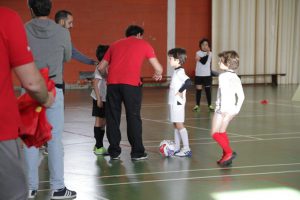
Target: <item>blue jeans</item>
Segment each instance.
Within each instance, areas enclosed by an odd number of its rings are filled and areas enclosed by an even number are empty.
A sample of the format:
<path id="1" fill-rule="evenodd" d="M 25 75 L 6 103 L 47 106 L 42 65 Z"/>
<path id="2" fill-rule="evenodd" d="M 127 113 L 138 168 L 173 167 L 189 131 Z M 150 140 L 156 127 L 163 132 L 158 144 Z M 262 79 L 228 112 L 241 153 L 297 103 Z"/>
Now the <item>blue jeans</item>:
<path id="1" fill-rule="evenodd" d="M 49 108 L 47 109 L 46 113 L 49 123 L 53 126 L 52 133 L 52 139 L 48 143 L 48 165 L 50 173 L 50 186 L 52 190 L 60 189 L 64 187 L 64 154 L 62 140 L 62 136 L 64 124 L 64 98 L 62 89 L 56 88 L 56 96 L 54 104 Z M 27 172 L 29 187 L 30 190 L 37 190 L 39 183 L 39 160 L 40 162 L 39 149 L 34 147 L 27 148 L 25 145 L 24 151 L 27 169 Z"/>

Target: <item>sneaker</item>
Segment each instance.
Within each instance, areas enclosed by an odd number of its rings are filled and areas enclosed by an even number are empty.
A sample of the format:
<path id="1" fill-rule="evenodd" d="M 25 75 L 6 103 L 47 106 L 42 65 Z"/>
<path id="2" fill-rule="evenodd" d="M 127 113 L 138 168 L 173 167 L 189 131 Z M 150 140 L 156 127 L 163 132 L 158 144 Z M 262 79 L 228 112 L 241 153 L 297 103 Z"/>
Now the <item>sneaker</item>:
<path id="1" fill-rule="evenodd" d="M 195 105 L 193 109 L 194 112 L 199 112 L 200 111 L 200 107 L 197 105 Z"/>
<path id="2" fill-rule="evenodd" d="M 131 161 L 137 161 L 144 160 L 148 158 L 148 154 L 146 153 L 145 152 L 142 156 L 138 157 L 134 157 L 130 158 L 133 160 Z"/>
<path id="3" fill-rule="evenodd" d="M 95 147 L 94 152 L 95 155 L 108 155 L 107 151 L 104 147 L 98 148 Z"/>
<path id="4" fill-rule="evenodd" d="M 175 153 L 175 156 L 182 157 L 191 157 L 192 155 L 192 151 L 188 148 L 182 148 L 179 152 Z"/>
<path id="5" fill-rule="evenodd" d="M 37 190 L 29 190 L 28 193 L 28 199 L 34 199 L 37 195 Z"/>
<path id="6" fill-rule="evenodd" d="M 76 192 L 74 191 L 72 191 L 68 189 L 65 186 L 64 188 L 52 191 L 52 194 L 51 199 L 55 200 L 58 199 L 72 199 L 76 198 Z"/>
<path id="7" fill-rule="evenodd" d="M 209 111 L 214 112 L 215 110 L 214 106 L 210 105 L 211 106 L 208 106 Z"/>
<path id="8" fill-rule="evenodd" d="M 120 155 L 116 155 L 118 156 L 110 156 L 111 158 L 111 160 L 120 160 Z"/>
<path id="9" fill-rule="evenodd" d="M 237 155 L 236 152 L 231 152 L 233 153 L 226 154 L 222 160 L 220 161 L 219 165 L 222 167 L 227 167 L 231 165 L 233 160 L 235 159 Z"/>
<path id="10" fill-rule="evenodd" d="M 48 155 L 48 150 L 46 146 L 43 152 L 43 155 Z"/>

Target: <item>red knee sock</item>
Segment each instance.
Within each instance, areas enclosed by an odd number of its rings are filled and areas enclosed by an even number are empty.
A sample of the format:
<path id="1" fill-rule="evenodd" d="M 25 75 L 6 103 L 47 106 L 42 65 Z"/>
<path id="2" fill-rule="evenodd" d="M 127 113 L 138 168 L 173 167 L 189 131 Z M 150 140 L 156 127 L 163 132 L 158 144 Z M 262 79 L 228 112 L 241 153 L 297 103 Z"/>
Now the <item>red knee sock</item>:
<path id="1" fill-rule="evenodd" d="M 229 142 L 226 132 L 222 133 L 214 133 L 212 137 L 213 137 L 213 138 L 220 146 L 226 154 L 231 153 L 232 153 L 232 150 L 229 144 Z"/>

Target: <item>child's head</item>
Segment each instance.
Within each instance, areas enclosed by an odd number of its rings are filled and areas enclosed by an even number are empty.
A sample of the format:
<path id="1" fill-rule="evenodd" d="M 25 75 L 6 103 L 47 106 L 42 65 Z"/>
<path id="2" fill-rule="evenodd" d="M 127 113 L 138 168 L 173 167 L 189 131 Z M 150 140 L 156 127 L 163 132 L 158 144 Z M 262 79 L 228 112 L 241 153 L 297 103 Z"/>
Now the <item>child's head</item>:
<path id="1" fill-rule="evenodd" d="M 200 40 L 199 43 L 199 48 L 203 51 L 208 52 L 206 51 L 210 51 L 209 42 L 209 40 L 205 38 L 204 38 Z"/>
<path id="2" fill-rule="evenodd" d="M 96 52 L 96 56 L 99 62 L 102 60 L 105 54 L 109 47 L 108 45 L 102 45 L 100 44 L 97 48 Z"/>
<path id="3" fill-rule="evenodd" d="M 218 54 L 218 56 L 220 59 L 219 63 L 219 67 L 222 69 L 230 69 L 234 70 L 238 68 L 239 66 L 239 56 L 237 52 L 232 50 L 230 51 L 224 51 Z"/>
<path id="4" fill-rule="evenodd" d="M 173 67 L 178 67 L 182 65 L 186 62 L 187 57 L 186 52 L 186 50 L 182 48 L 174 48 L 170 50 L 169 49 L 168 53 L 170 65 Z"/>

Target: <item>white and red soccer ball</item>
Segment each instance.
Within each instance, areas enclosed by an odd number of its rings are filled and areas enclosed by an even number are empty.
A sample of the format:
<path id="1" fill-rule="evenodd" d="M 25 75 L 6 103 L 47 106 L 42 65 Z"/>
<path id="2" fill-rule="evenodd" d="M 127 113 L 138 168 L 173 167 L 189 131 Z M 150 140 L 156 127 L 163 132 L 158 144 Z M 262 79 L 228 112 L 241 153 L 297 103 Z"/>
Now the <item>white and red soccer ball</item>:
<path id="1" fill-rule="evenodd" d="M 165 157 L 169 157 L 174 156 L 175 150 L 175 143 L 173 141 L 169 140 L 164 140 L 160 143 L 159 148 L 159 150 L 162 156 Z"/>

